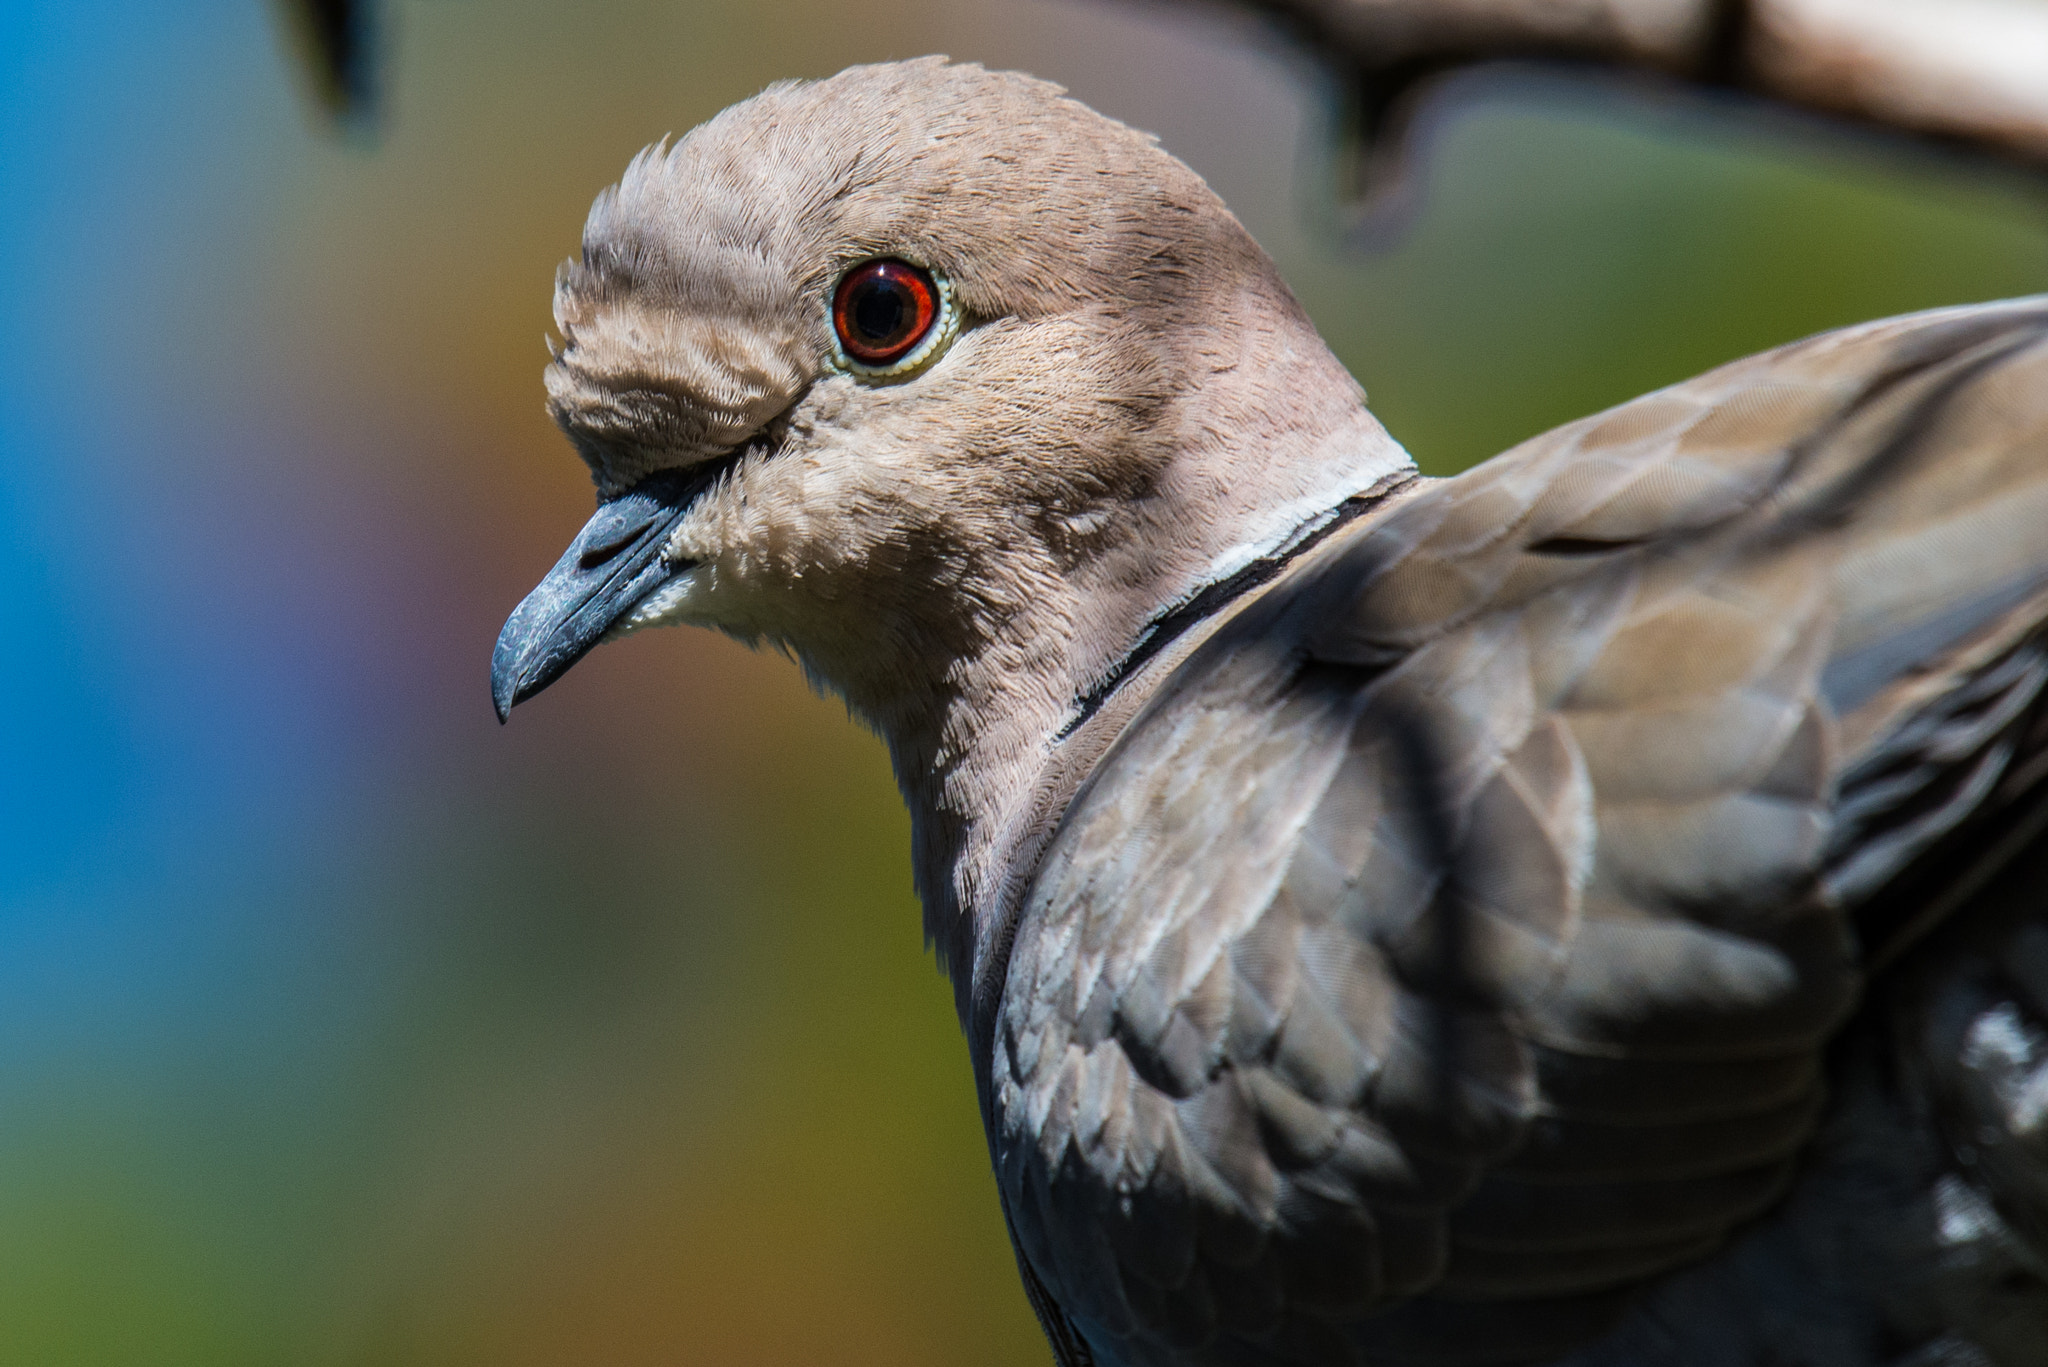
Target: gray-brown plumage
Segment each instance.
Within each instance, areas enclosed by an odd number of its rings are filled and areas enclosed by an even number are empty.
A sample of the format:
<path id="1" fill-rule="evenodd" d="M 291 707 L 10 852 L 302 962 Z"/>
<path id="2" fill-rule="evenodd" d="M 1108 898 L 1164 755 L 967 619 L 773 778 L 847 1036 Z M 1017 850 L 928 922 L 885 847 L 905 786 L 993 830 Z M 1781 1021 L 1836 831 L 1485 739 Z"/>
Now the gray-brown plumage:
<path id="1" fill-rule="evenodd" d="M 1031 1296 L 1066 1367 L 1178 1364 L 2048 1364 L 2048 650 L 2048 300 L 1981 305 L 1862 326 L 1746 360 L 1546 435 L 1453 480 L 1418 479 L 1255 245 L 1196 176 L 1150 143 L 1035 81 L 931 59 L 773 89 L 637 162 L 593 210 L 581 258 L 560 276 L 551 405 L 597 477 L 600 512 L 505 629 L 493 670 L 501 715 L 607 635 L 684 620 L 787 646 L 885 736 L 913 819 L 917 883 L 969 1037 L 1003 1206 Z M 939 306 L 900 367 L 858 363 L 834 291 L 876 258 L 928 273 Z"/>

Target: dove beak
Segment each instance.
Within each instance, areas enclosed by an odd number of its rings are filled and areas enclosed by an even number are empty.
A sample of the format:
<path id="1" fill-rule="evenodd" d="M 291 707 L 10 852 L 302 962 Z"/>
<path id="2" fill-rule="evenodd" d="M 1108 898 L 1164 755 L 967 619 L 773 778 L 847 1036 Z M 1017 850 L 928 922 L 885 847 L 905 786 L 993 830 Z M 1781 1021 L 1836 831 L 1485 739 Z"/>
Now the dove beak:
<path id="1" fill-rule="evenodd" d="M 658 472 L 625 493 L 602 503 L 549 573 L 514 610 L 498 637 L 492 660 L 492 700 L 501 723 L 514 706 L 540 692 L 564 674 L 645 598 L 690 565 L 671 561 L 664 552 L 670 535 L 699 495 L 716 479 L 719 467 Z"/>

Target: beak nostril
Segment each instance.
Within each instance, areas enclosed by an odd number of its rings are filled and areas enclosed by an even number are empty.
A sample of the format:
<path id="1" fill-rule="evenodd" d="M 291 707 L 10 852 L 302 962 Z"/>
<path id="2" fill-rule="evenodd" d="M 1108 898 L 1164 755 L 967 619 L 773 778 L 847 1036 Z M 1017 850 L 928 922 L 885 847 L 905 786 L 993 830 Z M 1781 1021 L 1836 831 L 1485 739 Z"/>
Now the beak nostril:
<path id="1" fill-rule="evenodd" d="M 583 570 L 592 570 L 598 568 L 612 560 L 632 544 L 634 537 L 629 536 L 586 548 L 578 558 L 578 567 Z"/>
<path id="2" fill-rule="evenodd" d="M 593 538 L 580 552 L 577 563 L 581 570 L 594 570 L 613 560 L 636 544 L 647 529 L 648 520 L 643 518 L 622 521 Z"/>

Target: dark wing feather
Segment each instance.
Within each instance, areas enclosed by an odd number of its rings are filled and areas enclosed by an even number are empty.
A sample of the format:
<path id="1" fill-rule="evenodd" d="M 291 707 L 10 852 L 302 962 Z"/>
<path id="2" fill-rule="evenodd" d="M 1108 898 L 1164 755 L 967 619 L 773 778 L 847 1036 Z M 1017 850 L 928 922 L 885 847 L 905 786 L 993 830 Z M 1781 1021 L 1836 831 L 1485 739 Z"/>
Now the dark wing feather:
<path id="1" fill-rule="evenodd" d="M 1227 625 L 1172 677 L 1073 802 L 1026 899 L 994 1034 L 992 1111 L 1000 1182 L 1024 1258 L 1103 1361 L 1127 1363 L 1489 1362 L 1528 1359 L 1586 1339 L 1652 1274 L 1697 1259 L 1779 1197 L 1821 1105 L 1819 1053 L 1855 1003 L 1863 977 L 1856 910 L 1919 854 L 1992 807 L 2042 745 L 2016 729 L 2048 677 L 2048 304 L 2036 301 L 1921 316 L 1834 334 L 1737 364 L 1540 438 L 1341 538 Z"/>

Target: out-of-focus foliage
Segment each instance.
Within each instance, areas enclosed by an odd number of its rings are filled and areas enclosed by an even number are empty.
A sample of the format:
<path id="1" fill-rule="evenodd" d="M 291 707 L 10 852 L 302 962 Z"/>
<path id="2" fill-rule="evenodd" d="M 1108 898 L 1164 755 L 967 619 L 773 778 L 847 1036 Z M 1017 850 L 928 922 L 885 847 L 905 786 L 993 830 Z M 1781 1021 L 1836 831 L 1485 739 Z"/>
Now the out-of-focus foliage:
<path id="1" fill-rule="evenodd" d="M 638 147 L 778 78 L 933 50 L 1036 70 L 1160 136 L 1213 181 L 1271 249 L 1391 426 L 1433 471 L 1449 471 L 1541 428 L 1741 353 L 1838 322 L 2048 287 L 2048 210 L 2020 190 L 1721 125 L 1712 114 L 1526 86 L 1480 99 L 1440 123 L 1413 218 L 1391 250 L 1364 258 L 1338 245 L 1325 91 L 1270 33 L 1232 15 L 1048 0 L 537 4 L 415 0 L 385 10 L 383 107 L 374 144 L 316 136 L 262 6 L 17 2 L 0 19 L 0 640 L 0 1362 L 79 1367 L 1043 1362 L 1003 1237 L 948 994 L 920 950 L 901 818 L 879 749 L 783 662 L 702 634 L 662 633 L 604 649 L 500 731 L 485 697 L 489 648 L 504 615 L 589 511 L 589 484 L 539 407 L 549 284 L 590 200 Z"/>

